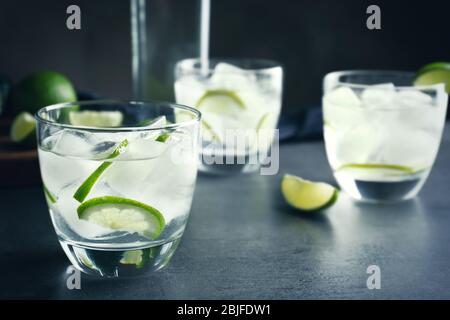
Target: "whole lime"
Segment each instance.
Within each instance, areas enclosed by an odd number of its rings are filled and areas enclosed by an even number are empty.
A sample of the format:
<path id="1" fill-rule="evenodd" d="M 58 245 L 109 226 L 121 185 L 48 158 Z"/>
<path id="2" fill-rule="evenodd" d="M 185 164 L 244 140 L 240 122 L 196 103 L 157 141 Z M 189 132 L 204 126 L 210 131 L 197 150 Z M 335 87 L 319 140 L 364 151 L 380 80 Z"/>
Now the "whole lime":
<path id="1" fill-rule="evenodd" d="M 62 74 L 54 71 L 41 71 L 32 74 L 23 79 L 15 85 L 12 91 L 12 104 L 16 113 L 23 111 L 26 111 L 33 114 L 41 108 L 50 105 L 59 103 L 76 101 L 77 98 L 75 89 L 70 80 Z"/>

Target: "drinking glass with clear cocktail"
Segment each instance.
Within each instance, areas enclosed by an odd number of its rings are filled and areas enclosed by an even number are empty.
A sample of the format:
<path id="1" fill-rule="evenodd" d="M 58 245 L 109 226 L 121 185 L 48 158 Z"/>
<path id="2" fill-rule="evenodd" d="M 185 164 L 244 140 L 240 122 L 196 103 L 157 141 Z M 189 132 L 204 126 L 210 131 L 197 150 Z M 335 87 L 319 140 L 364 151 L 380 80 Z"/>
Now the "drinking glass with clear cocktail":
<path id="1" fill-rule="evenodd" d="M 167 264 L 174 252 L 184 231 L 189 214 L 197 172 L 197 137 L 199 129 L 200 113 L 194 109 L 169 103 L 153 102 L 146 103 L 113 101 L 90 101 L 55 105 L 41 109 L 36 116 L 38 123 L 38 148 L 41 173 L 51 218 L 60 243 L 71 262 L 76 268 L 89 274 L 111 277 L 134 275 L 158 269 Z M 183 112 L 183 121 L 177 119 L 176 112 Z"/>
<path id="2" fill-rule="evenodd" d="M 378 202 L 402 200 L 414 197 L 419 191 L 427 179 L 438 152 L 444 125 L 448 98 L 443 84 L 424 86 L 411 86 L 415 75 L 406 72 L 372 71 L 331 72 L 324 79 L 323 114 L 324 122 L 324 134 L 327 156 L 335 177 L 341 188 L 352 197 L 358 200 Z"/>
<path id="3" fill-rule="evenodd" d="M 202 131 L 201 164 L 200 169 L 209 172 L 226 174 L 240 172 L 249 172 L 257 170 L 266 157 L 273 137 L 273 131 L 276 127 L 281 108 L 282 78 L 283 71 L 278 63 L 266 60 L 233 60 L 225 61 L 212 59 L 208 61 L 208 67 L 204 68 L 199 59 L 187 59 L 179 62 L 175 69 L 175 93 L 177 102 L 196 108 L 202 113 Z M 239 156 L 244 160 L 240 163 L 236 160 Z M 250 161 L 255 158 L 260 160 L 256 163 Z"/>

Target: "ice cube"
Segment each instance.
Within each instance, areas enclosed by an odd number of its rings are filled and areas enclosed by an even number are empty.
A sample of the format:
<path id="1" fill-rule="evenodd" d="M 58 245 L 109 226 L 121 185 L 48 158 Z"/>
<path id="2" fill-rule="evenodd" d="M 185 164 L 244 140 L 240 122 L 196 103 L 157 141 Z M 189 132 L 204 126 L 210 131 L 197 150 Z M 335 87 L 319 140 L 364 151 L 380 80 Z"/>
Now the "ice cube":
<path id="1" fill-rule="evenodd" d="M 377 127 L 375 124 L 365 123 L 366 124 L 361 124 L 353 129 L 343 132 L 336 132 L 335 143 L 335 148 L 336 160 L 340 165 L 352 163 L 370 163 L 377 162 L 377 156 L 383 144 L 383 134 L 379 131 L 373 131 Z M 330 150 L 332 154 L 334 152 Z"/>
<path id="2" fill-rule="evenodd" d="M 145 178 L 144 182 L 140 187 L 140 194 L 137 200 L 150 204 L 160 210 L 164 215 L 166 222 L 178 216 L 184 215 L 189 212 L 191 198 L 196 177 L 197 159 L 197 155 L 192 146 L 184 145 L 183 141 L 175 145 L 170 148 L 169 152 L 165 153 L 160 157 L 152 161 L 153 169 Z"/>
<path id="3" fill-rule="evenodd" d="M 78 187 L 78 184 L 71 184 L 62 190 L 62 191 L 55 206 L 56 214 L 59 214 L 65 221 L 72 231 L 73 231 L 83 238 L 92 239 L 104 236 L 105 235 L 114 232 L 114 230 L 100 226 L 90 222 L 84 220 L 80 220 L 77 213 L 77 208 L 81 204 L 72 197 Z M 60 230 L 64 233 L 67 232 L 64 230 Z"/>
<path id="4" fill-rule="evenodd" d="M 256 90 L 256 76 L 250 72 L 227 63 L 217 63 L 214 72 L 210 79 L 210 83 L 215 87 L 218 87 L 230 90 L 240 90 L 244 91 L 249 90 Z"/>
<path id="5" fill-rule="evenodd" d="M 410 166 L 415 169 L 419 169 L 431 166 L 436 156 L 440 140 L 440 136 L 436 134 L 433 134 L 425 130 L 398 125 L 397 127 L 390 128 L 389 139 L 385 140 L 380 154 L 382 163 L 403 165 Z"/>
<path id="6" fill-rule="evenodd" d="M 432 97 L 420 91 L 413 89 L 403 90 L 396 95 L 396 103 L 398 107 L 399 121 L 403 124 L 416 129 L 426 129 L 430 131 L 434 131 L 441 132 L 442 126 L 445 109 L 434 106 Z"/>
<path id="7" fill-rule="evenodd" d="M 418 90 L 417 90 L 411 89 L 413 90 L 402 90 L 396 94 L 396 100 L 401 106 L 408 107 L 431 107 L 432 101 L 432 97 Z"/>
<path id="8" fill-rule="evenodd" d="M 340 87 L 326 94 L 324 98 L 331 103 L 335 105 L 338 105 L 344 107 L 353 107 L 360 106 L 361 102 L 357 95 L 355 93 L 351 88 L 345 87 Z"/>
<path id="9" fill-rule="evenodd" d="M 66 129 L 61 133 L 52 150 L 54 152 L 58 154 L 66 156 L 85 157 L 89 157 L 92 153 L 93 147 L 96 142 L 94 135 L 87 131 L 75 130 L 70 129 Z"/>
<path id="10" fill-rule="evenodd" d="M 141 188 L 143 183 L 146 178 L 154 168 L 154 164 L 161 155 L 166 152 L 170 144 L 174 141 L 175 137 L 170 137 L 165 143 L 148 139 L 137 139 L 130 141 L 125 152 L 118 156 L 105 174 L 104 179 L 109 187 L 129 197 L 134 197 L 138 195 L 142 192 Z"/>
<path id="11" fill-rule="evenodd" d="M 365 107 L 369 107 L 370 108 L 375 107 L 394 108 L 395 106 L 394 102 L 395 94 L 395 88 L 394 84 L 390 83 L 384 84 L 379 84 L 371 86 L 366 89 L 362 92 L 361 97 L 363 103 Z"/>
<path id="12" fill-rule="evenodd" d="M 207 89 L 208 87 L 208 80 L 195 77 L 191 76 L 185 76 L 176 81 L 174 86 L 175 88 L 175 94 L 177 102 L 188 106 L 195 107 L 198 101 Z M 177 116 L 177 122 L 181 122 L 181 120 L 178 120 L 178 113 Z M 185 114 L 183 111 L 179 114 Z"/>
<path id="13" fill-rule="evenodd" d="M 340 129 L 352 128 L 363 122 L 366 118 L 365 114 L 368 111 L 361 107 L 361 102 L 357 95 L 353 91 L 353 90 L 347 87 L 341 87 L 334 90 L 325 95 L 323 99 L 323 106 L 324 120 L 325 124 Z"/>
<path id="14" fill-rule="evenodd" d="M 125 161 L 134 160 L 139 160 L 159 157 L 163 153 L 167 150 L 168 144 L 164 142 L 160 142 L 155 140 L 160 134 L 154 134 L 156 135 L 149 136 L 145 139 L 142 138 L 129 141 L 126 150 L 116 158 L 120 161 L 127 160 Z"/>
<path id="15" fill-rule="evenodd" d="M 61 190 L 65 187 L 77 181 L 82 177 L 88 176 L 91 173 L 96 169 L 97 164 L 92 161 L 80 161 L 73 158 L 63 156 L 39 149 L 39 156 L 40 168 L 43 181 L 49 191 L 58 196 Z"/>

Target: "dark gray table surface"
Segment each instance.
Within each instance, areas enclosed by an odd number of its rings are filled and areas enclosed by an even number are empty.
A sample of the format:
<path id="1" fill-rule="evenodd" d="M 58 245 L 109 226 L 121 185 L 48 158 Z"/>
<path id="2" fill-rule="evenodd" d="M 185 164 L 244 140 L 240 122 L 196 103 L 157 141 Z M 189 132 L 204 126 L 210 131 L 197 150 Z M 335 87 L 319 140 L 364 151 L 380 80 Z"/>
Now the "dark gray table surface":
<path id="1" fill-rule="evenodd" d="M 336 205 L 322 213 L 301 213 L 287 207 L 281 197 L 278 182 L 283 173 L 297 174 L 305 178 L 334 183 L 321 141 L 281 145 L 280 173 L 276 176 L 261 176 L 257 174 L 226 177 L 199 176 L 190 219 L 180 246 L 171 262 L 167 267 L 142 279 L 94 280 L 83 275 L 80 290 L 67 290 L 65 269 L 70 265 L 58 243 L 48 215 L 43 194 L 40 188 L 0 190 L 0 210 L 2 218 L 0 225 L 0 298 L 125 299 L 271 299 L 324 298 L 450 298 L 450 131 L 447 127 L 436 164 L 419 197 L 410 201 L 393 205 L 375 205 L 357 204 L 342 194 Z M 378 265 L 381 270 L 381 290 L 368 290 L 366 286 L 367 275 L 366 270 L 369 265 Z"/>

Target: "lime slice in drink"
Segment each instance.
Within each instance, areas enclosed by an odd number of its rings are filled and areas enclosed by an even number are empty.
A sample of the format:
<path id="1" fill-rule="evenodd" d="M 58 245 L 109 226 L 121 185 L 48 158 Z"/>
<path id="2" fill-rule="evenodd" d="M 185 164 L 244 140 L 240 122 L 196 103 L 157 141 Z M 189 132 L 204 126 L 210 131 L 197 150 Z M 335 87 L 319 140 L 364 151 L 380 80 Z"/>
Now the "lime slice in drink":
<path id="1" fill-rule="evenodd" d="M 209 141 L 213 141 L 220 142 L 221 140 L 219 136 L 209 123 L 205 120 L 204 119 L 201 121 L 202 125 L 202 131 L 203 139 Z"/>
<path id="2" fill-rule="evenodd" d="M 120 261 L 121 264 L 131 265 L 135 265 L 137 269 L 138 268 L 142 268 L 150 258 L 150 249 L 145 249 L 143 250 L 132 250 L 126 251 L 124 252 Z"/>
<path id="3" fill-rule="evenodd" d="M 88 177 L 80 186 L 76 191 L 73 196 L 78 202 L 83 202 L 99 178 L 102 174 L 102 173 L 113 163 L 109 161 L 105 161 L 90 175 Z M 108 159 L 112 159 L 118 156 L 125 151 L 128 145 L 128 140 L 124 139 L 107 158 Z"/>
<path id="4" fill-rule="evenodd" d="M 204 93 L 196 103 L 196 107 L 203 113 L 204 117 L 202 121 L 203 138 L 207 140 L 220 142 L 221 140 L 218 134 L 217 128 L 213 128 L 210 121 L 204 119 L 210 114 L 215 114 L 221 116 L 225 116 L 238 117 L 241 111 L 247 109 L 241 98 L 233 91 L 219 89 L 221 90 L 209 90 Z"/>
<path id="5" fill-rule="evenodd" d="M 270 129 L 270 113 L 265 113 L 259 120 L 256 126 L 256 130 L 257 132 L 261 130 L 268 129 Z"/>
<path id="6" fill-rule="evenodd" d="M 123 116 L 122 112 L 118 111 L 73 111 L 69 112 L 69 118 L 70 124 L 78 126 L 108 127 L 117 127 L 121 125 L 123 120 Z"/>
<path id="7" fill-rule="evenodd" d="M 120 261 L 120 263 L 125 264 L 134 264 L 139 265 L 142 261 L 143 251 L 141 250 L 130 250 L 124 252 Z"/>
<path id="8" fill-rule="evenodd" d="M 339 172 L 351 172 L 351 174 L 360 179 L 370 180 L 374 180 L 374 181 L 390 177 L 399 177 L 417 174 L 425 170 L 425 168 L 415 168 L 408 166 L 388 164 L 354 164 L 352 163 L 343 165 L 334 171 Z"/>
<path id="9" fill-rule="evenodd" d="M 34 135 L 36 126 L 36 121 L 30 113 L 26 112 L 22 112 L 18 115 L 17 115 L 12 124 L 10 133 L 10 137 L 13 142 L 22 143 L 35 143 L 35 139 Z"/>
<path id="10" fill-rule="evenodd" d="M 207 90 L 201 97 L 196 104 L 196 107 L 204 112 L 210 112 L 222 114 L 228 114 L 238 112 L 242 110 L 247 108 L 241 98 L 233 91 L 227 90 Z"/>
<path id="11" fill-rule="evenodd" d="M 305 211 L 310 211 L 321 210 L 329 207 L 334 204 L 338 197 L 339 191 L 331 185 L 325 183 L 308 181 L 296 176 L 285 174 L 282 179 L 281 186 L 282 194 L 288 203 L 295 208 Z"/>
<path id="12" fill-rule="evenodd" d="M 53 193 L 49 191 L 47 187 L 44 185 L 43 184 L 44 193 L 48 201 L 52 204 L 56 203 L 57 202 L 57 198 Z"/>
<path id="13" fill-rule="evenodd" d="M 273 127 L 273 123 L 271 114 L 269 112 L 264 114 L 259 118 L 255 128 L 256 133 L 257 141 L 252 141 L 251 139 L 251 143 L 259 142 L 258 143 L 258 148 L 261 150 L 265 150 L 269 148 L 273 140 L 273 136 L 274 132 L 270 129 L 274 129 Z"/>
<path id="14" fill-rule="evenodd" d="M 165 132 L 161 134 L 156 138 L 156 141 L 164 143 L 170 138 L 170 134 L 169 132 Z"/>
<path id="15" fill-rule="evenodd" d="M 440 83 L 444 83 L 446 86 L 446 92 L 450 94 L 450 62 L 436 62 L 427 65 L 421 68 L 417 73 L 414 81 L 414 85 L 431 85 Z"/>
<path id="16" fill-rule="evenodd" d="M 79 218 L 113 230 L 124 231 L 132 233 L 137 233 L 151 239 L 156 239 L 161 233 L 165 226 L 165 221 L 163 215 L 156 209 L 146 204 L 130 199 L 112 196 L 104 196 L 91 199 L 81 204 L 77 210 Z"/>

